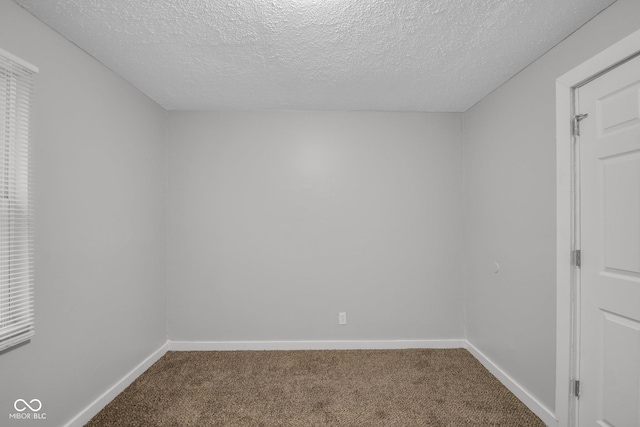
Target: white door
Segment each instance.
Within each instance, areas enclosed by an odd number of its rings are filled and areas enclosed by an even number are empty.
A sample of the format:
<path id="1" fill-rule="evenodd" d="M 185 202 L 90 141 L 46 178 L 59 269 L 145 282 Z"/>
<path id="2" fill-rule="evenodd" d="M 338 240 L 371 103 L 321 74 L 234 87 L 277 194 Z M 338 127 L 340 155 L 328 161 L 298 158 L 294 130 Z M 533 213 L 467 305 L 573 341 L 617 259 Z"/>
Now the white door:
<path id="1" fill-rule="evenodd" d="M 578 420 L 579 426 L 640 427 L 640 56 L 617 67 L 577 90 L 577 113 L 589 114 L 581 123 L 579 142 L 580 190 L 579 216 L 582 263 L 580 272 L 579 368 L 580 390 Z"/>

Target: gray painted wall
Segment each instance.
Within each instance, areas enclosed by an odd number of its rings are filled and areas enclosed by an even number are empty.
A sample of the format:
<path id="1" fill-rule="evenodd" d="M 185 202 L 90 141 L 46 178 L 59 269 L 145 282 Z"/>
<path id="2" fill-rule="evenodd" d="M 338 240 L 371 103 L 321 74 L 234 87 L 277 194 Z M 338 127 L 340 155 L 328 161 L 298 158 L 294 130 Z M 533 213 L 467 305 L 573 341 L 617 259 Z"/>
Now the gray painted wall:
<path id="1" fill-rule="evenodd" d="M 640 27 L 640 0 L 619 0 L 609 8 L 464 114 L 464 236 L 467 339 L 537 398 L 553 412 L 555 407 L 556 249 L 555 174 L 555 80 L 563 74 Z M 502 266 L 499 274 L 493 272 L 494 260 Z"/>
<path id="2" fill-rule="evenodd" d="M 63 425 L 166 341 L 165 272 L 165 111 L 123 80 L 9 0 L 0 0 L 0 47 L 41 68 L 37 77 L 33 114 L 33 149 L 35 237 L 36 335 L 30 343 L 3 353 L 0 360 L 0 424 L 27 426 L 29 421 L 9 421 L 15 399 L 41 399 L 47 422 L 37 421 L 30 425 Z"/>
<path id="3" fill-rule="evenodd" d="M 169 211 L 168 324 L 169 338 L 177 341 L 432 339 L 464 337 L 461 290 L 461 125 L 460 114 L 300 112 L 256 113 L 169 112 Z M 348 325 L 338 326 L 339 311 L 347 311 Z"/>
<path id="4" fill-rule="evenodd" d="M 10 1 L 0 0 L 0 46 L 39 67 L 33 124 L 36 220 L 36 336 L 31 343 L 1 354 L 0 386 L 0 417 L 19 398 L 40 398 L 53 426 L 67 421 L 166 341 L 166 314 L 172 340 L 432 339 L 464 337 L 462 293 L 463 265 L 467 338 L 553 412 L 555 381 L 555 78 L 640 27 L 640 1 L 621 0 L 464 114 L 322 113 L 169 113 L 169 257 L 166 263 L 165 194 L 165 114 L 160 107 Z M 169 265 L 169 307 L 165 302 L 165 265 Z M 348 326 L 337 325 L 337 312 L 348 311 Z M 492 273 L 494 260 L 503 266 L 499 274 Z"/>

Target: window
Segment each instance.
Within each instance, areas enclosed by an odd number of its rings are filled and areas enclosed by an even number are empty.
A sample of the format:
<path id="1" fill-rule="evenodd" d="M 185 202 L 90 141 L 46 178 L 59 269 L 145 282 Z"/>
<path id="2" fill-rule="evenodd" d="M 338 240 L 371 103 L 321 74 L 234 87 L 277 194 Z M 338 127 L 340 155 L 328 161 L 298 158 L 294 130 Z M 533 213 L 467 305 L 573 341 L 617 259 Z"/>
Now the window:
<path id="1" fill-rule="evenodd" d="M 38 69 L 0 49 L 0 351 L 27 340 L 34 335 L 33 287 L 33 251 L 29 167 L 29 125 L 30 103 L 33 86 L 33 78 Z"/>

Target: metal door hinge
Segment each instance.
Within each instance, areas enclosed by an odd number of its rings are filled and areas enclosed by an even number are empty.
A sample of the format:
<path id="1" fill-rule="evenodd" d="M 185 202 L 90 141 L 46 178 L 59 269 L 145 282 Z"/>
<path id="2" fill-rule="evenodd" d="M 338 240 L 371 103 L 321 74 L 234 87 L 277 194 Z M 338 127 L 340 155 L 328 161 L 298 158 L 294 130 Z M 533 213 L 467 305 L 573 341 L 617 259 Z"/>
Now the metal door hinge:
<path id="1" fill-rule="evenodd" d="M 577 267 L 580 268 L 581 268 L 581 250 L 577 249 L 579 250 L 574 250 L 572 253 L 572 264 Z"/>
<path id="2" fill-rule="evenodd" d="M 588 114 L 578 114 L 573 117 L 572 129 L 572 133 L 575 137 L 580 135 L 580 122 L 584 119 L 588 117 Z"/>
<path id="3" fill-rule="evenodd" d="M 571 392 L 574 397 L 579 398 L 580 394 L 580 381 L 578 380 L 572 380 L 571 383 Z"/>

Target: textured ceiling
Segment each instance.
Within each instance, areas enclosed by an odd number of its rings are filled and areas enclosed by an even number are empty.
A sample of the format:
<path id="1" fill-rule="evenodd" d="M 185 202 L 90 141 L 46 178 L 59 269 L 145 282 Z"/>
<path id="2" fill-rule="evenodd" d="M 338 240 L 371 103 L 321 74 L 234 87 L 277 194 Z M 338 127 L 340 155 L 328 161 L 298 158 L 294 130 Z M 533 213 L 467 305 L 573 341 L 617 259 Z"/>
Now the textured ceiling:
<path id="1" fill-rule="evenodd" d="M 15 0 L 23 7 L 136 86 L 168 110 L 254 110 L 267 109 L 439 111 L 464 111 L 613 2 L 609 0 L 135 0 Z"/>

